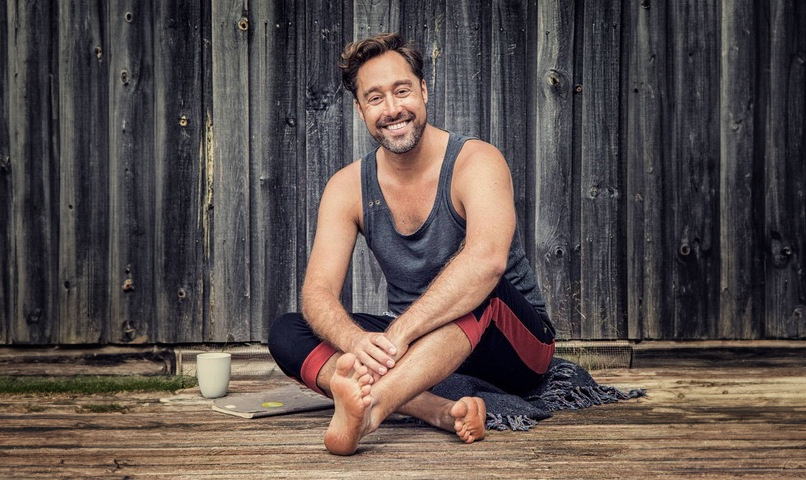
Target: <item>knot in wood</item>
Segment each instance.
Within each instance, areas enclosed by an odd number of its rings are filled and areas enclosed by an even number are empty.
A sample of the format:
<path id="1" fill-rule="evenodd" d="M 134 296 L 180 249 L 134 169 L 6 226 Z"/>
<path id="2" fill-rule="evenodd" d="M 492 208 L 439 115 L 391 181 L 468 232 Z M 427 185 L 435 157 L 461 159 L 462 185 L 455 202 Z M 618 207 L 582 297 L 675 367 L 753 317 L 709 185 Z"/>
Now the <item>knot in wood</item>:
<path id="1" fill-rule="evenodd" d="M 122 286 L 124 292 L 129 292 L 134 290 L 134 287 L 132 279 L 126 279 L 123 284 L 123 288 Z"/>
<path id="2" fill-rule="evenodd" d="M 687 256 L 691 253 L 691 249 L 688 243 L 683 243 L 681 246 L 680 251 L 681 255 L 686 256 Z"/>
<path id="3" fill-rule="evenodd" d="M 133 14 L 130 12 L 126 12 L 124 17 L 126 22 L 131 23 L 133 19 Z"/>
<path id="4" fill-rule="evenodd" d="M 179 121 L 179 125 L 182 127 L 186 127 L 188 124 L 188 120 L 186 116 L 186 115 L 182 114 Z"/>
<path id="5" fill-rule="evenodd" d="M 641 7 L 646 9 L 649 8 L 650 8 L 650 0 L 641 0 L 641 4 L 640 2 Z"/>
<path id="6" fill-rule="evenodd" d="M 577 84 L 574 89 L 574 92 L 577 93 L 582 93 L 583 91 L 583 87 L 581 84 Z"/>
<path id="7" fill-rule="evenodd" d="M 3 158 L 0 158 L 0 173 L 6 173 L 10 171 L 10 157 L 7 156 Z"/>
<path id="8" fill-rule="evenodd" d="M 239 20 L 238 24 L 238 28 L 242 31 L 247 31 L 249 26 L 249 22 L 247 18 L 243 17 Z"/>
<path id="9" fill-rule="evenodd" d="M 103 55 L 102 49 L 100 46 L 96 46 L 94 50 L 96 56 L 99 60 L 102 59 Z"/>
<path id="10" fill-rule="evenodd" d="M 598 185 L 594 185 L 589 188 L 589 197 L 591 198 L 595 198 L 599 195 L 600 191 L 600 187 Z"/>
<path id="11" fill-rule="evenodd" d="M 129 72 L 126 70 L 122 70 L 120 74 L 122 83 L 125 85 L 128 85 L 129 81 Z"/>

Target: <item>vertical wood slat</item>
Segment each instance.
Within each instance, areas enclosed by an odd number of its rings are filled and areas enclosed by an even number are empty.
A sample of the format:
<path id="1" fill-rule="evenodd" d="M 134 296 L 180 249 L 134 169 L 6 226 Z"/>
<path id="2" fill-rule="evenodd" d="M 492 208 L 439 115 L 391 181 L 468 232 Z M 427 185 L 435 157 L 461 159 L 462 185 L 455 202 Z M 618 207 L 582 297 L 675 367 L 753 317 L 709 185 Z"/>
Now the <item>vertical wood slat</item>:
<path id="1" fill-rule="evenodd" d="M 617 227 L 621 223 L 620 200 L 623 189 L 619 172 L 618 118 L 619 104 L 620 28 L 620 7 L 617 3 L 592 1 L 585 4 L 584 26 L 583 95 L 581 153 L 581 310 L 582 320 L 581 337 L 587 339 L 622 338 L 626 332 L 626 314 L 622 292 L 625 286 L 624 261 L 626 250 L 623 230 Z"/>
<path id="2" fill-rule="evenodd" d="M 698 339 L 715 338 L 715 324 L 709 320 L 717 315 L 719 298 L 718 281 L 718 202 L 719 180 L 718 174 L 719 146 L 714 140 L 719 136 L 719 109 L 718 96 L 711 94 L 719 89 L 719 46 L 708 32 L 716 32 L 718 23 L 718 1 L 689 0 L 675 3 L 669 11 L 669 32 L 673 32 L 671 53 L 670 92 L 675 110 L 672 118 L 670 156 L 669 166 L 672 170 L 674 191 L 669 203 L 674 208 L 674 227 L 669 234 L 671 241 L 667 255 L 673 255 L 672 278 L 675 290 L 674 301 L 674 318 L 665 318 L 664 322 L 669 323 L 664 338 L 683 338 Z"/>
<path id="3" fill-rule="evenodd" d="M 769 96 L 765 144 L 765 227 L 766 273 L 765 284 L 766 304 L 764 337 L 781 338 L 803 338 L 806 334 L 806 274 L 802 270 L 804 256 L 806 224 L 806 177 L 802 162 L 806 155 L 806 34 L 806 6 L 801 2 L 777 0 L 769 3 L 770 13 Z"/>
<path id="4" fill-rule="evenodd" d="M 761 277 L 757 264 L 758 234 L 754 218 L 754 199 L 761 193 L 754 190 L 754 160 L 756 152 L 754 145 L 754 124 L 756 88 L 755 82 L 756 72 L 755 55 L 750 55 L 756 42 L 753 0 L 737 0 L 722 4 L 721 17 L 721 84 L 720 145 L 721 149 L 720 168 L 720 314 L 717 320 L 717 335 L 721 338 L 757 338 L 759 331 L 756 317 L 760 312 L 758 293 L 754 292 L 754 285 Z"/>
<path id="5" fill-rule="evenodd" d="M 109 138 L 110 144 L 110 258 L 109 289 L 111 293 L 110 341 L 114 343 L 146 343 L 155 339 L 156 318 L 154 284 L 154 214 L 155 210 L 154 131 L 153 24 L 151 2 L 122 1 L 109 5 L 110 84 L 109 88 L 110 100 Z"/>
<path id="6" fill-rule="evenodd" d="M 668 128 L 669 95 L 667 81 L 666 10 L 660 5 L 632 2 L 629 7 L 632 20 L 630 27 L 634 33 L 629 68 L 631 77 L 628 107 L 628 168 L 630 208 L 628 214 L 628 257 L 631 261 L 627 284 L 629 295 L 629 317 L 642 338 L 667 338 L 673 294 L 669 274 L 671 263 L 669 241 L 670 229 L 664 219 L 674 218 L 666 211 L 668 203 L 668 192 L 675 188 L 668 152 L 668 140 L 665 134 Z"/>
<path id="7" fill-rule="evenodd" d="M 317 221 L 316 216 L 322 193 L 328 179 L 350 160 L 344 144 L 341 121 L 348 112 L 344 112 L 339 70 L 334 63 L 339 57 L 345 43 L 343 3 L 338 2 L 319 4 L 306 4 L 304 40 L 304 51 L 308 53 L 302 78 L 305 82 L 305 108 L 306 136 L 305 153 L 301 160 L 306 168 L 305 177 L 299 177 L 300 185 L 304 183 L 306 190 L 302 192 L 307 206 L 306 239 L 306 260 L 312 245 Z"/>
<path id="8" fill-rule="evenodd" d="M 529 194 L 528 163 L 534 159 L 528 154 L 527 110 L 523 108 L 525 95 L 523 89 L 528 82 L 529 75 L 527 62 L 523 61 L 528 47 L 526 29 L 522 27 L 528 15 L 528 4 L 519 0 L 495 0 L 491 4 L 490 42 L 490 78 L 483 83 L 490 86 L 488 140 L 503 153 L 510 167 L 513 184 L 517 217 L 518 232 L 522 245 L 525 239 L 525 233 L 531 223 L 527 221 L 526 206 L 529 202 Z"/>
<path id="9" fill-rule="evenodd" d="M 10 141 L 9 166 L 13 188 L 13 225 L 11 294 L 12 316 L 8 334 L 10 342 L 18 344 L 46 344 L 54 342 L 58 321 L 58 150 L 54 142 L 58 139 L 54 119 L 57 114 L 57 99 L 53 97 L 53 54 L 57 51 L 53 35 L 56 9 L 48 2 L 8 2 L 9 113 Z"/>
<path id="10" fill-rule="evenodd" d="M 306 212 L 296 210 L 296 198 L 299 191 L 297 178 L 298 158 L 298 137 L 300 113 L 297 108 L 298 88 L 295 78 L 300 59 L 297 47 L 299 26 L 297 22 L 298 8 L 296 1 L 278 0 L 269 4 L 261 3 L 254 5 L 250 57 L 251 70 L 250 81 L 250 127 L 251 131 L 250 156 L 252 164 L 252 256 L 252 341 L 265 341 L 267 334 L 266 327 L 280 314 L 298 309 L 297 300 L 301 279 L 297 272 L 298 264 L 306 260 L 298 257 L 297 223 L 304 220 Z"/>
<path id="11" fill-rule="evenodd" d="M 13 187 L 10 167 L 9 94 L 10 85 L 9 80 L 9 67 L 11 58 L 8 54 L 9 50 L 9 32 L 11 31 L 8 13 L 10 9 L 0 5 L 0 345 L 9 343 L 10 339 L 8 329 L 15 311 L 12 295 L 12 282 L 14 254 L 13 245 L 14 236 L 13 201 Z"/>
<path id="12" fill-rule="evenodd" d="M 110 295 L 107 280 L 109 269 L 109 179 L 108 96 L 109 54 L 104 36 L 106 16 L 103 2 L 59 2 L 59 37 L 60 145 L 60 196 L 59 213 L 60 223 L 58 297 L 60 306 L 58 341 L 64 344 L 91 343 L 102 344 L 109 341 L 109 309 Z M 146 286 L 152 279 L 142 279 Z"/>
<path id="13" fill-rule="evenodd" d="M 353 311 L 380 314 L 388 309 L 386 280 L 374 255 L 370 252 L 363 236 L 358 237 L 352 260 L 351 298 Z M 399 30 L 400 7 L 398 0 L 390 0 L 381 2 L 366 0 L 358 0 L 354 2 L 352 38 L 344 41 L 356 41 L 382 32 Z M 353 108 L 353 95 L 346 91 L 342 94 L 346 97 L 344 113 L 346 123 L 351 123 L 351 159 L 356 160 L 377 146 L 377 144 L 368 133 L 365 125 Z M 338 56 L 334 61 L 333 69 L 337 67 Z"/>
<path id="14" fill-rule="evenodd" d="M 543 295 L 547 302 L 547 309 L 557 329 L 558 338 L 578 338 L 580 332 L 579 313 L 575 303 L 575 281 L 571 266 L 576 242 L 573 237 L 572 224 L 575 216 L 572 192 L 576 190 L 573 179 L 574 160 L 573 156 L 574 70 L 575 2 L 538 2 L 535 39 L 537 52 L 536 67 L 530 89 L 533 99 L 530 103 L 535 112 L 530 134 L 529 150 L 534 152 L 535 175 L 534 198 L 534 267 L 540 281 Z"/>
<path id="15" fill-rule="evenodd" d="M 212 233 L 210 260 L 210 316 L 204 337 L 206 341 L 241 341 L 249 338 L 251 329 L 250 308 L 250 242 L 249 113 L 248 39 L 249 17 L 244 1 L 235 0 L 213 0 L 211 9 L 213 50 L 212 55 L 213 134 L 212 159 L 208 159 L 208 168 L 212 169 L 212 205 L 211 222 L 207 227 Z"/>
<path id="16" fill-rule="evenodd" d="M 484 54 L 483 15 L 485 2 L 478 0 L 470 0 L 462 2 L 446 2 L 446 32 L 444 46 L 440 49 L 445 68 L 446 87 L 438 95 L 444 99 L 445 117 L 443 128 L 459 133 L 484 139 L 489 139 L 489 92 L 484 86 L 484 79 L 489 76 L 489 67 L 485 62 Z"/>
<path id="17" fill-rule="evenodd" d="M 204 120 L 202 104 L 201 6 L 196 2 L 155 2 L 154 7 L 155 52 L 154 61 L 156 206 L 155 211 L 155 268 L 154 275 L 157 328 L 150 340 L 167 343 L 203 341 L 204 278 L 202 205 L 204 164 Z"/>

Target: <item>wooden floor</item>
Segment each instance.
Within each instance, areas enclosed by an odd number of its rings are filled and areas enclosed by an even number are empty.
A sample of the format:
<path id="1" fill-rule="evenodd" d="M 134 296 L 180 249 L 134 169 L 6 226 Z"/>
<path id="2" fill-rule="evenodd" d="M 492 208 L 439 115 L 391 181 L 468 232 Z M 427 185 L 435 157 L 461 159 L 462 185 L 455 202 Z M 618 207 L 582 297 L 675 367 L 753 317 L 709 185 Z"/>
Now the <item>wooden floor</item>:
<path id="1" fill-rule="evenodd" d="M 0 479 L 77 478 L 115 479 L 132 478 L 205 478 L 228 479 L 262 478 L 575 478 L 806 478 L 806 379 L 800 358 L 784 362 L 676 361 L 660 367 L 657 361 L 637 368 L 593 371 L 596 380 L 625 389 L 646 388 L 648 397 L 574 412 L 559 412 L 529 432 L 492 431 L 484 441 L 469 445 L 460 444 L 453 435 L 393 418 L 365 439 L 357 455 L 345 458 L 328 455 L 321 442 L 329 417 L 329 411 L 248 420 L 215 413 L 195 389 L 164 396 L 151 394 L 81 397 L 40 397 L 0 396 Z M 258 391 L 287 382 L 278 371 L 261 380 L 236 380 L 231 383 L 231 392 Z M 92 404 L 120 404 L 126 411 L 100 414 L 77 413 L 81 406 Z"/>

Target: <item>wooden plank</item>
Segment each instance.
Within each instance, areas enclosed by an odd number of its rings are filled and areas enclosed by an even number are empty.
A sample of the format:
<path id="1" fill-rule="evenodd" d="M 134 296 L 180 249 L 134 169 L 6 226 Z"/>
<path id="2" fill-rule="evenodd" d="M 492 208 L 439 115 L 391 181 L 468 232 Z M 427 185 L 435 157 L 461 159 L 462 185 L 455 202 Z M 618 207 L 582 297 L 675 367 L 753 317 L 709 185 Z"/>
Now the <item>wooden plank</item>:
<path id="1" fill-rule="evenodd" d="M 667 338 L 688 339 L 715 338 L 714 324 L 708 320 L 716 316 L 719 308 L 718 233 L 719 204 L 718 195 L 719 181 L 717 176 L 719 157 L 718 142 L 719 108 L 718 97 L 709 93 L 719 90 L 719 47 L 708 32 L 715 32 L 719 21 L 717 1 L 692 1 L 670 4 L 668 32 L 672 32 L 670 53 L 671 57 L 670 93 L 671 103 L 675 108 L 671 117 L 671 133 L 668 162 L 674 182 L 669 205 L 674 206 L 667 256 L 671 256 L 672 284 L 675 288 L 673 318 L 665 318 Z"/>
<path id="2" fill-rule="evenodd" d="M 56 29 L 57 11 L 50 2 L 24 3 L 8 2 L 8 53 L 9 69 L 13 64 L 13 71 L 8 71 L 8 94 L 10 139 L 8 156 L 13 196 L 13 209 L 12 274 L 10 279 L 13 289 L 10 304 L 13 310 L 8 329 L 8 343 L 23 344 L 47 344 L 56 341 L 58 318 L 58 200 L 59 177 L 57 120 L 58 116 L 58 98 L 54 97 L 55 87 L 52 76 L 56 66 L 57 39 L 52 34 Z"/>
<path id="3" fill-rule="evenodd" d="M 214 47 L 212 51 L 212 153 L 208 160 L 208 187 L 211 193 L 208 209 L 214 208 L 210 215 L 210 277 L 209 324 L 205 326 L 204 341 L 250 341 L 252 326 L 250 305 L 251 289 L 251 241 L 250 218 L 251 214 L 249 152 L 249 81 L 248 40 L 250 21 L 245 2 L 236 0 L 212 0 L 212 40 Z"/>
<path id="4" fill-rule="evenodd" d="M 195 2 L 157 2 L 154 6 L 155 53 L 154 57 L 155 115 L 155 171 L 156 175 L 155 236 L 155 290 L 157 322 L 152 341 L 170 343 L 203 342 L 204 274 L 203 251 L 204 226 L 202 220 L 205 125 L 202 104 L 201 6 Z"/>
<path id="5" fill-rule="evenodd" d="M 379 264 L 369 249 L 363 236 L 359 236 L 352 260 L 352 277 L 350 282 L 352 311 L 379 314 L 388 310 L 387 295 L 387 283 Z M 383 32 L 400 30 L 400 6 L 397 0 L 378 1 L 355 1 L 353 15 L 352 42 Z M 348 135 L 351 139 L 352 148 L 350 158 L 356 160 L 378 146 L 368 133 L 365 125 L 356 112 L 354 106 L 354 99 L 351 93 L 344 91 L 345 102 L 344 113 L 347 118 L 351 118 L 353 122 L 344 122 L 352 127 Z"/>
<path id="6" fill-rule="evenodd" d="M 626 250 L 624 232 L 616 226 L 622 223 L 621 198 L 623 194 L 622 176 L 619 167 L 618 121 L 620 58 L 620 5 L 612 2 L 586 2 L 584 15 L 583 75 L 581 169 L 581 288 L 581 338 L 588 339 L 624 338 L 626 330 L 625 288 L 626 284 L 624 261 Z"/>
<path id="7" fill-rule="evenodd" d="M 524 107 L 523 86 L 528 84 L 530 76 L 529 66 L 526 60 L 529 47 L 526 27 L 528 23 L 528 3 L 516 0 L 495 0 L 487 11 L 491 17 L 489 48 L 490 68 L 489 79 L 484 82 L 489 88 L 489 141 L 500 150 L 508 162 L 512 176 L 518 227 L 517 233 L 520 237 L 521 244 L 524 245 L 526 231 L 533 228 L 528 206 L 535 202 L 532 184 L 528 177 L 529 164 L 536 160 L 528 154 L 529 133 L 527 126 L 528 111 Z"/>
<path id="8" fill-rule="evenodd" d="M 305 4 L 305 22 L 302 33 L 304 40 L 301 44 L 306 55 L 301 77 L 305 82 L 304 86 L 306 138 L 301 164 L 305 166 L 304 174 L 300 171 L 298 178 L 300 187 L 305 189 L 301 194 L 305 202 L 305 211 L 308 216 L 304 223 L 306 228 L 302 241 L 306 248 L 305 259 L 310 252 L 316 227 L 316 215 L 324 187 L 331 176 L 350 161 L 350 152 L 345 146 L 346 139 L 341 124 L 345 116 L 340 73 L 337 62 L 346 41 L 343 22 L 345 6 L 340 2 Z"/>
<path id="9" fill-rule="evenodd" d="M 155 174 L 153 158 L 154 146 L 154 101 L 152 8 L 150 3 L 130 1 L 110 4 L 107 35 L 110 54 L 110 138 L 110 258 L 109 289 L 111 293 L 110 331 L 109 340 L 113 343 L 146 343 L 155 341 L 156 321 L 154 282 L 154 256 Z"/>
<path id="10" fill-rule="evenodd" d="M 490 80 L 489 49 L 490 35 L 484 24 L 485 18 L 489 18 L 489 5 L 479 0 L 469 0 L 459 3 L 446 2 L 445 44 L 441 49 L 445 64 L 445 90 L 436 94 L 444 98 L 445 120 L 442 128 L 462 134 L 478 137 L 484 140 L 490 140 L 490 96 L 488 86 Z"/>
<path id="11" fill-rule="evenodd" d="M 760 264 L 758 227 L 756 226 L 757 204 L 760 194 L 761 178 L 757 178 L 754 160 L 757 154 L 755 146 L 755 98 L 758 93 L 755 82 L 757 73 L 755 55 L 750 55 L 756 44 L 754 4 L 753 0 L 739 0 L 721 4 L 721 37 L 720 138 L 720 308 L 716 331 L 719 338 L 746 339 L 760 338 L 761 330 L 762 298 L 763 288 L 756 288 L 764 277 Z"/>
<path id="12" fill-rule="evenodd" d="M 270 323 L 282 313 L 297 310 L 297 299 L 303 277 L 298 274 L 298 266 L 305 263 L 305 259 L 298 256 L 297 223 L 305 218 L 306 213 L 296 209 L 299 182 L 297 177 L 299 136 L 304 136 L 298 102 L 301 93 L 296 81 L 300 60 L 298 45 L 299 28 L 296 19 L 301 10 L 294 1 L 278 1 L 269 4 L 255 3 L 250 15 L 254 20 L 250 25 L 253 37 L 250 50 L 250 128 L 252 132 L 250 146 L 251 170 L 252 225 L 251 238 L 252 269 L 251 336 L 253 341 L 265 341 Z"/>
<path id="13" fill-rule="evenodd" d="M 104 33 L 107 19 L 104 3 L 96 1 L 59 3 L 59 51 L 60 132 L 59 287 L 60 322 L 58 326 L 58 342 L 64 344 L 105 343 L 110 340 L 109 308 L 110 304 L 109 273 L 109 175 L 110 169 L 107 154 L 109 146 L 109 53 Z"/>
<path id="14" fill-rule="evenodd" d="M 10 112 L 9 108 L 10 102 L 9 94 L 10 84 L 8 72 L 10 58 L 8 52 L 10 24 L 8 20 L 9 8 L 0 8 L 0 26 L 5 26 L 4 34 L 0 34 L 0 52 L 5 52 L 0 59 L 0 344 L 9 343 L 9 327 L 12 321 L 14 309 L 12 293 L 13 287 L 12 277 L 13 273 L 14 244 L 13 195 L 13 187 L 10 166 L 10 135 L 9 122 Z"/>
<path id="15" fill-rule="evenodd" d="M 764 337 L 781 338 L 806 338 L 806 275 L 804 271 L 806 264 L 804 232 L 806 232 L 806 178 L 803 167 L 803 160 L 806 156 L 806 52 L 806 7 L 800 2 L 777 0 L 769 3 L 770 19 L 769 88 L 765 132 L 765 233 L 766 259 Z"/>
<path id="16" fill-rule="evenodd" d="M 571 2 L 539 2 L 536 9 L 537 21 L 533 42 L 537 42 L 535 72 L 530 88 L 532 93 L 531 108 L 534 114 L 531 120 L 529 151 L 534 153 L 535 184 L 534 188 L 535 208 L 533 225 L 534 253 L 534 265 L 548 309 L 559 338 L 579 338 L 581 331 L 579 312 L 577 307 L 579 282 L 574 276 L 572 262 L 579 259 L 575 246 L 579 240 L 574 238 L 572 225 L 577 217 L 575 206 L 578 199 L 567 193 L 575 190 L 574 177 L 573 127 L 574 119 L 574 87 L 575 4 Z"/>
<path id="17" fill-rule="evenodd" d="M 671 217 L 667 210 L 671 193 L 676 187 L 671 172 L 676 159 L 667 157 L 670 142 L 667 135 L 670 109 L 667 63 L 666 9 L 657 5 L 632 2 L 629 7 L 630 29 L 634 32 L 628 66 L 630 72 L 627 135 L 628 174 L 630 207 L 628 211 L 628 267 L 627 286 L 631 337 L 653 339 L 673 337 L 669 313 L 672 307 L 671 284 L 669 274 L 671 266 L 670 228 L 664 220 Z"/>

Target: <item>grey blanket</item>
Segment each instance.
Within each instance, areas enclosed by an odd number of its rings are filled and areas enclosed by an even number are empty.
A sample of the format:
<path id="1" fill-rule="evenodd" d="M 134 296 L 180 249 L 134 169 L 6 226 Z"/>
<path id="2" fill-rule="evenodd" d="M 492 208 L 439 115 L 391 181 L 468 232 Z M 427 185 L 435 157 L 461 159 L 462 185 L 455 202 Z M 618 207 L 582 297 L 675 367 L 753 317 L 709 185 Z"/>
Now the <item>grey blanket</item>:
<path id="1" fill-rule="evenodd" d="M 528 430 L 541 420 L 551 417 L 554 410 L 572 410 L 646 396 L 645 390 L 641 389 L 623 392 L 611 386 L 599 385 L 584 368 L 570 361 L 555 357 L 552 361 L 543 381 L 538 387 L 521 396 L 509 394 L 487 382 L 474 377 L 460 374 L 453 374 L 430 390 L 437 395 L 453 400 L 466 396 L 478 396 L 485 401 L 487 409 L 487 428 L 498 430 Z"/>

